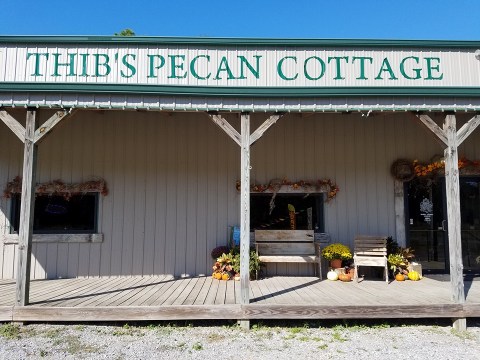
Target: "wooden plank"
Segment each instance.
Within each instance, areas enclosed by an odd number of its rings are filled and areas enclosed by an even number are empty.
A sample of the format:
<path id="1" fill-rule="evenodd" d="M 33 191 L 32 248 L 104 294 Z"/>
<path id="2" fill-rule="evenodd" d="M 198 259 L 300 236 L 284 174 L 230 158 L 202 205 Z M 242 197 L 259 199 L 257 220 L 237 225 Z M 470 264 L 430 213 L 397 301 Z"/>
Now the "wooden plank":
<path id="1" fill-rule="evenodd" d="M 234 304 L 236 303 L 235 292 L 235 287 L 236 281 L 232 279 L 226 282 L 226 287 L 225 300 L 225 304 Z"/>
<path id="2" fill-rule="evenodd" d="M 444 128 L 448 140 L 447 144 L 448 146 L 445 152 L 445 174 L 446 190 L 447 212 L 450 274 L 452 297 L 455 302 L 461 304 L 465 302 L 465 297 L 463 279 L 462 247 L 461 238 L 460 193 L 458 159 L 458 152 L 456 130 L 456 120 L 454 115 L 447 115 L 445 121 Z"/>
<path id="3" fill-rule="evenodd" d="M 179 306 L 157 306 L 147 307 L 143 306 L 135 307 L 89 307 L 85 308 L 77 307 L 66 307 L 62 308 L 56 307 L 14 307 L 12 317 L 14 322 L 43 322 L 47 321 L 70 322 L 127 321 L 187 320 L 218 319 L 232 319 L 234 320 L 242 318 L 242 307 L 239 305 L 230 305 L 194 306 L 181 305 Z"/>
<path id="4" fill-rule="evenodd" d="M 208 114 L 212 121 L 217 125 L 234 141 L 240 146 L 242 146 L 241 141 L 241 137 L 240 135 L 234 127 L 225 119 L 220 115 L 214 115 Z"/>
<path id="5" fill-rule="evenodd" d="M 36 124 L 36 111 L 28 108 L 26 118 L 26 128 L 25 133 L 22 187 L 19 228 L 19 238 L 17 264 L 17 280 L 16 305 L 24 306 L 29 303 L 29 296 L 30 284 L 32 240 L 34 213 L 36 164 L 37 148 L 33 141 Z"/>
<path id="6" fill-rule="evenodd" d="M 33 234 L 32 239 L 32 243 L 100 243 L 104 241 L 104 235 L 100 233 L 94 234 Z M 18 244 L 19 234 L 3 234 L 1 237 L 3 242 L 6 244 Z"/>
<path id="7" fill-rule="evenodd" d="M 195 277 L 191 279 L 191 280 L 182 292 L 171 304 L 172 305 L 181 305 L 185 303 L 186 299 L 190 297 L 192 293 L 197 295 L 201 288 L 201 284 L 203 284 L 204 278 Z M 193 304 L 193 300 L 194 300 L 196 295 L 192 295 L 190 299 L 194 298 L 193 299 L 190 303 L 190 305 Z"/>
<path id="8" fill-rule="evenodd" d="M 145 285 L 150 280 L 146 277 L 138 277 L 129 278 L 129 282 L 123 283 L 121 287 L 117 287 L 108 298 L 104 301 L 98 303 L 98 306 L 123 306 L 123 303 L 143 289 Z"/>
<path id="9" fill-rule="evenodd" d="M 14 118 L 6 111 L 4 110 L 0 110 L 0 118 L 20 140 L 24 143 L 25 141 L 25 135 L 26 131 L 24 127 Z"/>
<path id="10" fill-rule="evenodd" d="M 60 303 L 57 306 L 79 306 L 83 307 L 90 306 L 106 306 L 108 302 L 114 298 L 113 300 L 117 300 L 117 295 L 122 294 L 136 284 L 142 277 L 129 278 L 131 277 L 119 277 L 112 279 L 104 278 L 102 282 L 98 283 L 95 287 L 90 287 L 82 292 L 70 297 L 66 302 Z"/>
<path id="11" fill-rule="evenodd" d="M 291 256 L 282 255 L 284 256 L 268 255 L 263 255 L 259 256 L 260 261 L 266 263 L 281 263 L 285 262 L 290 263 L 318 263 L 318 258 L 314 256 Z"/>
<path id="12" fill-rule="evenodd" d="M 46 135 L 61 121 L 70 115 L 71 118 L 71 115 L 77 110 L 72 110 L 70 113 L 65 110 L 62 110 L 58 111 L 40 126 L 35 132 L 34 138 L 34 142 L 38 144 L 44 137 Z"/>
<path id="13" fill-rule="evenodd" d="M 463 142 L 480 124 L 480 115 L 477 115 L 471 119 L 460 128 L 457 133 L 457 146 L 460 146 Z"/>
<path id="14" fill-rule="evenodd" d="M 421 120 L 423 124 L 433 132 L 444 144 L 448 145 L 447 135 L 445 133 L 435 122 L 435 121 L 431 119 L 428 115 L 417 115 L 417 117 Z"/>
<path id="15" fill-rule="evenodd" d="M 251 146 L 262 137 L 265 132 L 280 119 L 283 115 L 284 114 L 276 114 L 271 116 L 266 120 L 251 134 L 250 139 L 250 146 Z"/>
<path id="16" fill-rule="evenodd" d="M 202 287 L 193 304 L 196 305 L 202 305 L 206 303 L 206 301 L 207 297 L 210 292 L 210 289 L 217 280 L 216 280 L 211 277 L 206 277 L 205 281 L 202 286 Z"/>
<path id="17" fill-rule="evenodd" d="M 315 248 L 313 243 L 256 243 L 257 249 L 259 255 L 306 255 L 304 256 L 310 255 L 315 257 Z"/>
<path id="18" fill-rule="evenodd" d="M 314 242 L 314 230 L 255 230 L 255 242 Z"/>
<path id="19" fill-rule="evenodd" d="M 213 279 L 212 280 L 212 281 L 205 298 L 204 301 L 203 305 L 212 305 L 216 302 L 215 301 L 219 287 L 221 280 Z"/>
<path id="20" fill-rule="evenodd" d="M 152 276 L 148 277 L 148 282 L 144 284 L 141 290 L 131 297 L 123 302 L 122 301 L 122 306 L 139 305 L 156 291 L 159 290 L 151 290 L 158 286 L 164 285 L 166 281 L 171 278 L 164 275 L 158 276 Z"/>
<path id="21" fill-rule="evenodd" d="M 13 321 L 13 306 L 0 306 L 0 322 L 9 322 Z"/>
<path id="22" fill-rule="evenodd" d="M 174 304 L 176 300 L 180 297 L 183 292 L 188 291 L 187 288 L 190 288 L 191 284 L 194 280 L 194 278 L 184 278 L 176 281 L 177 283 L 178 281 L 179 285 L 164 301 L 155 303 L 158 305 L 170 305 Z"/>
<path id="23" fill-rule="evenodd" d="M 175 279 L 171 276 L 164 276 L 154 280 L 153 284 L 150 284 L 144 293 L 140 298 L 136 300 L 135 305 L 143 305 L 156 294 L 162 292 L 174 283 Z"/>
<path id="24" fill-rule="evenodd" d="M 250 115 L 247 113 L 241 113 L 241 120 L 241 187 L 240 194 L 241 198 L 240 209 L 240 270 L 241 277 L 240 281 L 241 285 L 241 304 L 249 304 L 249 282 L 250 234 Z"/>

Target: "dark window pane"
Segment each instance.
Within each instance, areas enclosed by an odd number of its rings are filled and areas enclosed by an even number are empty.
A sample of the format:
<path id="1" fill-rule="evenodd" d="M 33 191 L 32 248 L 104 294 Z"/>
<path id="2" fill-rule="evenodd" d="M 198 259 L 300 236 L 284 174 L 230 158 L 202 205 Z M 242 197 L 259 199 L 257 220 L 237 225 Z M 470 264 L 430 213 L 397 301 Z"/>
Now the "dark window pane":
<path id="1" fill-rule="evenodd" d="M 33 227 L 34 233 L 93 233 L 97 232 L 96 223 L 98 203 L 98 193 L 89 193 L 82 195 L 74 195 L 68 200 L 61 196 L 36 196 L 35 202 L 34 223 Z M 16 194 L 12 200 L 12 214 L 14 214 L 13 225 L 15 233 L 19 228 L 20 208 L 20 194 Z"/>
<path id="2" fill-rule="evenodd" d="M 251 214 L 250 219 L 252 232 L 257 229 L 285 230 L 290 229 L 290 220 L 288 206 L 290 204 L 294 206 L 295 210 L 296 230 L 314 230 L 317 232 L 322 232 L 324 228 L 323 221 L 323 194 L 277 194 L 274 200 L 274 207 L 271 209 L 272 194 L 262 194 L 251 194 Z"/>

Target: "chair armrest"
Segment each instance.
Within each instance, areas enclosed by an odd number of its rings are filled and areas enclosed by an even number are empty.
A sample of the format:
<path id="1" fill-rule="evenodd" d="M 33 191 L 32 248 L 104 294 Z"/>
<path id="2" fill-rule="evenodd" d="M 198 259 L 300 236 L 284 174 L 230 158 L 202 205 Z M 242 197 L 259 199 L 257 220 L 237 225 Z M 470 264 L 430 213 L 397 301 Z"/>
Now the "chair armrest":
<path id="1" fill-rule="evenodd" d="M 319 257 L 321 256 L 321 246 L 320 242 L 314 242 L 315 250 L 315 255 Z"/>

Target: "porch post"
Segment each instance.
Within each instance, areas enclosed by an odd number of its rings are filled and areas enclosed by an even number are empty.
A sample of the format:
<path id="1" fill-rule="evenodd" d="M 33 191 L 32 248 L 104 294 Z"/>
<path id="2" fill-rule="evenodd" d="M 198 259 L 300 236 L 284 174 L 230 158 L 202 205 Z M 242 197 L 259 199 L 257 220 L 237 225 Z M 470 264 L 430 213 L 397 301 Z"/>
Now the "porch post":
<path id="1" fill-rule="evenodd" d="M 447 115 L 444 126 L 444 131 L 447 138 L 447 147 L 444 152 L 445 156 L 445 169 L 446 191 L 448 231 L 449 245 L 450 273 L 450 278 L 452 293 L 452 300 L 456 303 L 461 304 L 465 303 L 465 298 L 463 276 L 463 266 L 462 255 L 461 232 L 460 195 L 457 145 L 458 141 L 456 129 L 456 120 L 454 115 Z M 454 319 L 453 326 L 459 330 L 466 330 L 466 318 Z"/>
<path id="2" fill-rule="evenodd" d="M 241 195 L 240 208 L 240 275 L 241 273 L 240 283 L 241 305 L 249 304 L 249 285 L 250 231 L 250 117 L 249 113 L 241 113 L 241 182 L 240 189 Z M 249 320 L 241 320 L 240 325 L 245 328 L 249 328 Z"/>
<path id="3" fill-rule="evenodd" d="M 30 273 L 34 208 L 35 193 L 35 180 L 37 145 L 35 145 L 34 140 L 36 124 L 36 110 L 28 108 L 26 118 L 24 150 L 23 171 L 21 201 L 18 248 L 16 283 L 16 305 L 21 306 L 28 305 L 29 301 Z"/>

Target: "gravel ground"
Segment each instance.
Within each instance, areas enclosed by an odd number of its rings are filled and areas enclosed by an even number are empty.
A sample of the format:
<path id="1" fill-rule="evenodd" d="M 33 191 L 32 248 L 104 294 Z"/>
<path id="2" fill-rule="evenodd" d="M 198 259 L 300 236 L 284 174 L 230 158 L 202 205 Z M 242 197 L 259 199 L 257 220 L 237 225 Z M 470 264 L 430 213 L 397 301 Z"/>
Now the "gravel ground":
<path id="1" fill-rule="evenodd" d="M 252 323 L 251 331 L 245 331 L 230 323 L 203 325 L 199 322 L 175 324 L 159 323 L 147 325 L 68 325 L 42 324 L 24 325 L 0 324 L 0 359 L 174 359 L 178 360 L 185 359 L 293 359 L 297 357 L 304 359 L 436 359 L 480 359 L 480 321 L 470 321 L 468 332 L 454 331 L 448 323 L 436 325 L 381 323 L 295 323 Z"/>

